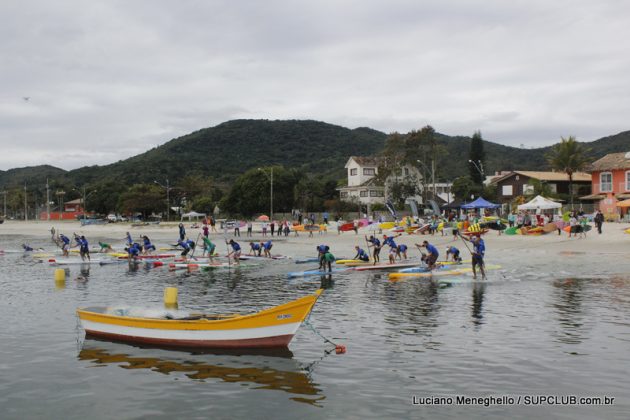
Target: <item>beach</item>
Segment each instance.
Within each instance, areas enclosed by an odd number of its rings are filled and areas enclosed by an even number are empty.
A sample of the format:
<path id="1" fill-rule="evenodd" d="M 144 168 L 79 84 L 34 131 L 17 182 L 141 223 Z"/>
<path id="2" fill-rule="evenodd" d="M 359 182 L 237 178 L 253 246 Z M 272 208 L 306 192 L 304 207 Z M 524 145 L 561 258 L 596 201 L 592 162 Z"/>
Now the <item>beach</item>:
<path id="1" fill-rule="evenodd" d="M 564 231 L 560 236 L 555 232 L 538 236 L 506 235 L 491 230 L 483 236 L 486 246 L 486 261 L 510 265 L 505 268 L 531 267 L 533 258 L 540 267 L 551 267 L 572 272 L 575 265 L 573 259 L 578 257 L 591 263 L 580 269 L 581 275 L 599 274 L 604 264 L 607 270 L 617 266 L 627 268 L 630 263 L 630 235 L 624 232 L 630 225 L 626 223 L 603 223 L 603 234 L 598 234 L 594 228 L 583 238 L 569 237 Z M 70 236 L 74 233 L 85 235 L 92 247 L 98 245 L 98 241 L 110 243 L 117 251 L 122 249 L 127 231 L 139 242 L 141 235 L 147 235 L 157 247 L 168 247 L 178 241 L 178 222 L 134 226 L 130 223 L 116 223 L 82 226 L 76 221 L 15 221 L 9 220 L 0 226 L 0 235 L 18 235 L 28 237 L 31 245 L 49 250 L 55 248 L 50 239 L 50 229 L 54 227 L 56 231 Z M 375 235 L 381 239 L 383 234 L 394 235 L 386 230 L 380 233 L 367 227 L 361 228 L 357 235 L 352 231 L 337 234 L 335 223 L 330 223 L 328 233 L 314 232 L 311 238 L 307 232 L 299 232 L 297 237 L 293 231 L 287 236 L 262 236 L 259 223 L 254 223 L 252 238 L 246 237 L 246 228 L 240 228 L 240 237 L 235 237 L 233 230 L 211 233 L 210 237 L 221 251 L 225 239 L 234 239 L 241 244 L 245 254 L 249 251 L 248 241 L 260 242 L 272 239 L 274 243 L 273 253 L 298 258 L 317 255 L 315 247 L 320 244 L 327 244 L 337 258 L 350 258 L 354 256 L 355 246 L 366 248 L 365 236 Z M 442 255 L 447 246 L 453 245 L 460 249 L 464 258 L 468 252 L 466 246 L 461 239 L 448 235 L 442 235 L 438 232 L 433 235 L 408 234 L 404 233 L 396 239 L 396 243 L 409 245 L 409 257 L 420 255 L 413 245 L 426 240 L 436 246 Z M 200 222 L 194 229 L 191 222 L 184 222 L 188 239 L 197 240 L 202 233 Z M 387 260 L 387 253 L 383 249 L 380 260 Z M 14 248 L 19 248 L 21 243 L 16 243 Z"/>

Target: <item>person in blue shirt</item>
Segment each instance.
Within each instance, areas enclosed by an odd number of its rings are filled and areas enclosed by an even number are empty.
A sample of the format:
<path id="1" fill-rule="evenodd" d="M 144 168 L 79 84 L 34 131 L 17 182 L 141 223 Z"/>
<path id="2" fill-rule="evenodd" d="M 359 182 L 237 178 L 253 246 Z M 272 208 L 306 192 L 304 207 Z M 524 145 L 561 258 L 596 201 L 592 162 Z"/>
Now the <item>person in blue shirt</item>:
<path id="1" fill-rule="evenodd" d="M 430 271 L 436 268 L 436 263 L 439 256 L 439 252 L 436 247 L 431 244 L 426 240 L 420 245 L 416 244 L 417 247 L 425 247 L 428 253 L 426 256 L 423 256 L 423 259 L 427 265 Z"/>
<path id="2" fill-rule="evenodd" d="M 397 246 L 397 252 L 399 259 L 400 259 L 404 258 L 405 260 L 408 259 L 407 252 L 408 248 L 407 245 L 401 244 Z M 401 256 L 402 254 L 402 258 Z"/>
<path id="3" fill-rule="evenodd" d="M 77 240 L 79 247 L 80 255 L 83 261 L 87 258 L 88 262 L 90 259 L 89 244 L 85 236 L 81 235 Z"/>
<path id="4" fill-rule="evenodd" d="M 324 224 L 328 225 L 329 214 L 328 212 L 324 212 L 323 214 L 323 218 Z"/>
<path id="5" fill-rule="evenodd" d="M 194 249 L 195 245 L 194 241 L 190 240 L 186 240 L 186 241 L 179 239 L 177 243 L 179 243 L 177 244 L 183 248 L 181 255 L 181 256 L 185 257 L 188 253 L 189 252 Z"/>
<path id="6" fill-rule="evenodd" d="M 134 242 L 129 232 L 126 232 L 126 243 L 128 247 L 132 245 L 133 245 Z"/>
<path id="7" fill-rule="evenodd" d="M 239 260 L 241 255 L 241 249 L 240 244 L 239 244 L 235 241 L 232 239 L 227 243 L 231 246 L 232 250 L 228 255 L 228 260 L 231 256 L 234 260 L 235 264 L 239 264 Z"/>
<path id="8" fill-rule="evenodd" d="M 146 254 L 147 254 L 152 251 L 156 251 L 156 247 L 153 245 L 148 237 L 148 236 L 145 235 L 141 238 L 143 238 L 143 253 Z"/>
<path id="9" fill-rule="evenodd" d="M 59 234 L 59 239 L 61 240 L 62 244 L 61 249 L 62 247 L 63 256 L 69 256 L 70 240 L 68 237 L 63 234 Z"/>
<path id="10" fill-rule="evenodd" d="M 316 249 L 318 253 L 318 258 L 320 263 L 319 267 L 320 271 L 324 266 L 324 255 L 328 252 L 330 248 L 326 245 L 322 244 L 318 246 L 317 245 Z"/>
<path id="11" fill-rule="evenodd" d="M 132 243 L 125 249 L 128 253 L 128 257 L 129 261 L 130 261 L 138 257 L 141 251 L 141 245 L 137 243 Z"/>
<path id="12" fill-rule="evenodd" d="M 262 248 L 264 252 L 264 256 L 270 258 L 271 258 L 271 254 L 270 252 L 273 246 L 272 241 L 270 240 L 264 243 L 261 243 Z"/>
<path id="13" fill-rule="evenodd" d="M 261 256 L 262 247 L 261 246 L 259 243 L 251 242 L 250 243 L 250 251 L 248 255 L 254 255 Z"/>
<path id="14" fill-rule="evenodd" d="M 184 241 L 186 237 L 186 233 L 185 228 L 183 223 L 179 223 L 179 235 L 180 241 Z"/>
<path id="15" fill-rule="evenodd" d="M 483 240 L 480 236 L 474 235 L 470 239 L 463 237 L 462 238 L 467 241 L 471 242 L 473 245 L 472 256 L 472 260 L 473 278 L 476 279 L 477 277 L 476 267 L 479 266 L 480 271 L 482 275 L 482 279 L 485 280 L 486 278 L 485 270 L 484 266 L 485 244 Z"/>
<path id="16" fill-rule="evenodd" d="M 22 244 L 23 249 L 25 252 L 29 252 L 35 250 L 27 244 Z"/>
<path id="17" fill-rule="evenodd" d="M 447 261 L 449 260 L 449 256 L 452 256 L 452 260 L 455 262 L 461 262 L 462 260 L 459 249 L 453 246 L 447 246 L 446 251 L 446 256 L 445 260 Z"/>
<path id="18" fill-rule="evenodd" d="M 378 238 L 377 238 L 372 235 L 371 235 L 369 239 L 368 239 L 366 235 L 366 240 L 368 243 L 368 248 L 371 247 L 373 248 L 372 255 L 373 253 L 374 264 L 381 261 L 380 260 L 380 256 L 381 244 Z"/>
<path id="19" fill-rule="evenodd" d="M 365 262 L 369 261 L 369 255 L 363 249 L 358 246 L 355 246 L 355 249 L 357 253 L 353 259 L 357 259 Z"/>

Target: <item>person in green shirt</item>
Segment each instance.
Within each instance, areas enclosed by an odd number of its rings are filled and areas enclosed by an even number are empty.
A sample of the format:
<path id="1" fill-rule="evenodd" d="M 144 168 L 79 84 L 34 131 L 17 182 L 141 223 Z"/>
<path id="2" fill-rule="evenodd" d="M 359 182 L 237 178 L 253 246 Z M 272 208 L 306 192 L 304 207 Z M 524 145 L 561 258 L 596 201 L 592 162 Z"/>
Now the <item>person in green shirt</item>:
<path id="1" fill-rule="evenodd" d="M 215 253 L 215 248 L 216 248 L 215 244 L 212 243 L 209 238 L 204 236 L 203 238 L 204 248 L 203 254 L 204 256 L 206 252 L 208 253 L 208 257 L 212 257 Z"/>
<path id="2" fill-rule="evenodd" d="M 329 251 L 327 251 L 323 256 L 323 265 L 324 271 L 326 271 L 326 267 L 328 272 L 332 271 L 331 265 L 336 259 L 334 255 Z"/>

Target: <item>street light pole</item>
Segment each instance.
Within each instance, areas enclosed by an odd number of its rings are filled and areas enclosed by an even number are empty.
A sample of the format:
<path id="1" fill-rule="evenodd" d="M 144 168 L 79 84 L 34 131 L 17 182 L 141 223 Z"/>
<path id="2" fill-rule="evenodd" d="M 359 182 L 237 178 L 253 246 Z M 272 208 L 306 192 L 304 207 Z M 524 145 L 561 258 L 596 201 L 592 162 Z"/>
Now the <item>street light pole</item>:
<path id="1" fill-rule="evenodd" d="M 262 168 L 258 168 L 258 170 L 265 174 L 270 181 L 270 220 L 273 221 L 273 167 L 271 167 L 270 170 L 270 177 Z"/>
<path id="2" fill-rule="evenodd" d="M 473 165 L 480 174 L 482 178 L 482 184 L 485 179 L 485 175 L 482 162 L 479 160 L 476 162 L 472 160 L 469 159 L 468 162 L 473 164 Z M 476 164 L 479 163 L 479 165 Z"/>
<path id="3" fill-rule="evenodd" d="M 58 196 L 59 208 L 59 220 L 62 220 L 63 212 L 63 207 L 62 202 L 64 194 L 65 196 L 65 191 L 61 190 L 60 190 L 55 194 Z"/>
<path id="4" fill-rule="evenodd" d="M 1 192 L 4 196 L 4 211 L 3 215 L 6 219 L 7 213 L 7 192 L 8 191 L 4 190 Z"/>
<path id="5" fill-rule="evenodd" d="M 27 221 L 28 221 L 27 208 L 27 189 L 26 184 L 25 182 L 24 189 L 24 220 Z"/>
<path id="6" fill-rule="evenodd" d="M 47 218 L 48 222 L 50 219 L 50 197 L 49 192 L 50 194 L 48 179 L 47 177 L 46 184 L 46 202 Z"/>
<path id="7" fill-rule="evenodd" d="M 156 180 L 154 180 L 154 183 L 166 189 L 167 199 L 167 205 L 166 210 L 167 222 L 170 221 L 170 188 L 171 190 L 168 177 L 166 180 L 166 186 L 165 186 L 161 184 Z"/>

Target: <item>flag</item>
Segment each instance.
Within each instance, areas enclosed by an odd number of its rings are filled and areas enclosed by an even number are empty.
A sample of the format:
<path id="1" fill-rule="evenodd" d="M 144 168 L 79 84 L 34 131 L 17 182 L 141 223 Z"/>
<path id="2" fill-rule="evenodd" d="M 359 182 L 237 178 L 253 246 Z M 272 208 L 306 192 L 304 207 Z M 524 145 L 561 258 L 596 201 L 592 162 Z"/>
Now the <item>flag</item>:
<path id="1" fill-rule="evenodd" d="M 388 199 L 385 204 L 385 205 L 391 214 L 394 219 L 397 220 L 397 214 L 391 200 Z"/>

